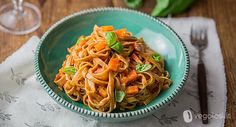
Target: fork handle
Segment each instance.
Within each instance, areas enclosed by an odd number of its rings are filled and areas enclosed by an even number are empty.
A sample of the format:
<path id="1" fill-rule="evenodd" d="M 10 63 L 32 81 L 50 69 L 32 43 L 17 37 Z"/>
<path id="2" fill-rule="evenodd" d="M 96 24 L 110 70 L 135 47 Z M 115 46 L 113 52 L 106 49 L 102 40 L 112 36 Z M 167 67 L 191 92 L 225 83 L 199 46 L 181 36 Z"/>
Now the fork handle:
<path id="1" fill-rule="evenodd" d="M 208 106 L 207 91 L 206 73 L 204 64 L 205 63 L 202 62 L 198 63 L 198 86 L 199 96 L 200 104 L 202 119 L 202 123 L 204 124 L 208 124 Z M 205 116 L 207 117 L 202 117 Z"/>

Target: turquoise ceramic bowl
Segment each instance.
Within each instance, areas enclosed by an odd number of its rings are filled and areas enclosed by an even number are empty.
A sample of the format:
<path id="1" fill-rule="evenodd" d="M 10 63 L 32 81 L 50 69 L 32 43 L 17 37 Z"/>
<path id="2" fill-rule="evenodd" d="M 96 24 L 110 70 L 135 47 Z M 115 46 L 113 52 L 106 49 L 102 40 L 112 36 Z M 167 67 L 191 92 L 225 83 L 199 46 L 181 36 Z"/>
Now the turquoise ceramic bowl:
<path id="1" fill-rule="evenodd" d="M 50 28 L 47 31 L 42 37 L 35 54 L 35 68 L 37 77 L 44 88 L 55 101 L 66 108 L 79 114 L 87 117 L 101 121 L 114 122 L 127 121 L 141 118 L 154 113 L 167 104 L 178 94 L 186 81 L 189 69 L 189 56 L 186 47 L 178 35 L 167 25 L 159 20 L 149 16 L 143 13 L 131 10 L 119 8 L 99 8 L 95 9 L 91 9 L 79 12 L 66 17 L 57 22 Z M 91 110 L 81 102 L 75 102 L 68 98 L 64 92 L 58 89 L 58 88 L 53 81 L 55 76 L 62 64 L 67 53 L 67 48 L 73 46 L 78 36 L 83 35 L 89 35 L 92 31 L 95 24 L 100 26 L 103 25 L 113 25 L 116 29 L 121 28 L 126 28 L 136 36 L 143 37 L 146 42 L 151 48 L 164 56 L 165 62 L 165 68 L 170 72 L 172 83 L 169 89 L 162 91 L 158 97 L 146 106 L 140 106 L 133 110 L 121 111 L 115 111 L 111 113 L 107 113 L 95 112 Z"/>

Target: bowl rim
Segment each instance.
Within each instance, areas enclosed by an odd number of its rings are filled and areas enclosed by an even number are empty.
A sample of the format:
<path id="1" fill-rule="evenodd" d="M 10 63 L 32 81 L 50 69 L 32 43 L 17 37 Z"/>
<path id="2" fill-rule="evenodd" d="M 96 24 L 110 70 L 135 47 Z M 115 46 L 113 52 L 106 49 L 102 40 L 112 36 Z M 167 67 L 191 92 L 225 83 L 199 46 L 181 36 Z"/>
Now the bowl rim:
<path id="1" fill-rule="evenodd" d="M 85 116 L 89 116 L 105 118 L 121 118 L 133 116 L 137 116 L 149 113 L 153 113 L 165 105 L 169 102 L 174 99 L 174 98 L 179 92 L 183 87 L 187 79 L 189 72 L 190 61 L 188 51 L 184 43 L 177 33 L 170 27 L 162 21 L 147 14 L 142 12 L 129 9 L 125 8 L 115 7 L 102 7 L 100 8 L 93 8 L 80 11 L 67 16 L 61 19 L 52 25 L 44 34 L 41 38 L 36 48 L 34 56 L 34 67 L 37 79 L 50 96 L 58 103 L 70 110 L 78 113 Z M 91 13 L 98 12 L 102 12 L 105 11 L 118 11 L 123 12 L 134 13 L 145 17 L 160 24 L 170 31 L 172 35 L 176 37 L 179 41 L 181 46 L 181 48 L 183 48 L 185 55 L 185 63 L 186 63 L 183 77 L 182 78 L 180 83 L 176 89 L 166 98 L 157 104 L 147 107 L 133 111 L 124 112 L 116 113 L 111 112 L 113 113 L 98 112 L 81 108 L 70 103 L 55 93 L 49 86 L 44 79 L 39 68 L 39 61 L 38 63 L 40 49 L 43 42 L 50 32 L 59 25 L 68 20 L 77 16 L 85 15 Z"/>

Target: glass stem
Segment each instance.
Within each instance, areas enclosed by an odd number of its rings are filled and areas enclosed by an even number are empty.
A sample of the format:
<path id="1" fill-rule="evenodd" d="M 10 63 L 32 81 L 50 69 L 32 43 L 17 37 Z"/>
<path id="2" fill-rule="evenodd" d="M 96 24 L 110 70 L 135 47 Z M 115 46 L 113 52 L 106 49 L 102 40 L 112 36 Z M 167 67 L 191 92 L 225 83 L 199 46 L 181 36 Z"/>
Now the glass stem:
<path id="1" fill-rule="evenodd" d="M 14 7 L 14 11 L 17 13 L 22 13 L 24 11 L 23 8 L 23 4 L 24 0 L 12 0 L 12 2 Z"/>

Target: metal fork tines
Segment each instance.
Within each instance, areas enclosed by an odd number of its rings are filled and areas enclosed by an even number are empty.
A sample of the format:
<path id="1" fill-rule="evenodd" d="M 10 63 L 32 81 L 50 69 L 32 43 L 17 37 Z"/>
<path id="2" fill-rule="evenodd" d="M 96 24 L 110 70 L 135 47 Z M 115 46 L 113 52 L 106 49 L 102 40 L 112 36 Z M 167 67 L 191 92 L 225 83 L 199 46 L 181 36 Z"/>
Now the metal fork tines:
<path id="1" fill-rule="evenodd" d="M 203 53 L 202 53 L 205 48 L 207 47 L 208 43 L 207 35 L 207 31 L 206 27 L 199 27 L 197 28 L 192 26 L 191 29 L 191 35 L 190 33 L 191 39 L 191 44 L 198 49 L 199 53 L 198 71 L 198 85 L 199 97 L 201 112 L 202 116 L 207 116 L 207 117 L 202 118 L 202 122 L 203 124 L 207 124 L 208 123 L 208 111 L 207 88 L 206 73 L 204 64 L 202 59 Z"/>
<path id="2" fill-rule="evenodd" d="M 207 35 L 207 29 L 205 28 L 200 28 L 202 27 L 196 28 L 191 27 L 191 36 L 190 34 L 191 38 L 191 41 L 192 45 L 198 49 L 199 51 L 199 62 L 202 62 L 202 51 L 206 48 L 208 44 Z"/>

